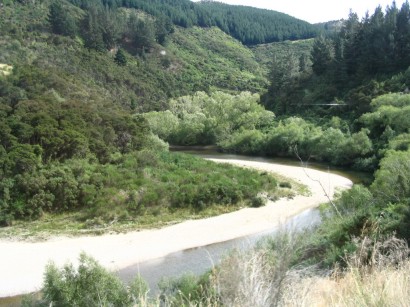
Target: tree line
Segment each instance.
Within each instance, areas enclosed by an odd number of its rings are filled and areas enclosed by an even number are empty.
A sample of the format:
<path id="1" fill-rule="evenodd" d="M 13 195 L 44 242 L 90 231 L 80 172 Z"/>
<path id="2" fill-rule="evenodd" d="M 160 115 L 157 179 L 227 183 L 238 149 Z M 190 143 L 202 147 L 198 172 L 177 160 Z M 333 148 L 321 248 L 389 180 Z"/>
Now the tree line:
<path id="1" fill-rule="evenodd" d="M 314 114 L 329 114 L 354 118 L 370 110 L 370 103 L 372 99 L 381 94 L 398 91 L 406 91 L 406 76 L 397 76 L 395 80 L 388 79 L 407 69 L 410 64 L 410 7 L 407 0 L 399 9 L 394 2 L 383 11 L 380 6 L 376 8 L 373 14 L 368 14 L 360 21 L 356 13 L 351 12 L 338 31 L 329 32 L 316 38 L 313 44 L 310 57 L 311 65 L 302 65 L 301 59 L 294 53 L 289 52 L 286 59 L 279 61 L 273 61 L 270 78 L 271 84 L 268 94 L 264 97 L 264 104 L 278 115 L 304 112 L 310 116 Z"/>
<path id="2" fill-rule="evenodd" d="M 141 10 L 156 17 L 162 17 L 164 16 L 174 24 L 185 28 L 194 26 L 205 27 L 217 26 L 226 33 L 234 37 L 247 45 L 252 45 L 287 40 L 294 40 L 315 37 L 318 32 L 318 28 L 306 22 L 276 11 L 258 9 L 249 7 L 234 6 L 212 1 L 203 1 L 196 3 L 186 0 L 96 0 L 103 5 L 111 9 L 123 7 Z M 70 0 L 70 2 L 80 7 L 84 8 L 88 6 L 91 1 L 79 0 Z"/>

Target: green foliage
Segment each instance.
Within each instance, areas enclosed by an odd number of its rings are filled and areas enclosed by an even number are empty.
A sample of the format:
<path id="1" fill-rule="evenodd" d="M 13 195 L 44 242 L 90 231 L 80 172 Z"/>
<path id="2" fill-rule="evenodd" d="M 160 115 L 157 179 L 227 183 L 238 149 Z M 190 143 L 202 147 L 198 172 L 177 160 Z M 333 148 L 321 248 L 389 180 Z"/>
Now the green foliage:
<path id="1" fill-rule="evenodd" d="M 382 202 L 387 203 L 391 202 L 396 203 L 409 203 L 410 199 L 410 159 L 410 152 L 408 151 L 401 152 L 389 151 L 381 161 L 380 166 L 375 175 L 375 180 L 372 186 L 374 192 Z"/>
<path id="2" fill-rule="evenodd" d="M 169 306 L 189 306 L 193 305 L 200 306 L 218 306 L 218 296 L 212 284 L 212 272 L 208 272 L 199 276 L 191 274 L 186 274 L 181 277 L 172 279 L 164 279 L 158 284 L 161 292 L 161 296 L 165 299 L 165 303 Z"/>
<path id="3" fill-rule="evenodd" d="M 331 54 L 330 44 L 323 36 L 319 36 L 321 37 L 316 38 L 313 44 L 311 55 L 312 65 L 313 72 L 318 75 L 321 75 L 325 73 L 332 59 Z"/>
<path id="4" fill-rule="evenodd" d="M 171 66 L 182 74 L 180 78 L 184 85 L 189 87 L 191 93 L 195 91 L 207 91 L 214 89 L 227 89 L 233 91 L 244 91 L 259 92 L 265 88 L 267 83 L 264 71 L 264 67 L 255 60 L 253 53 L 239 42 L 215 27 L 209 28 L 202 28 L 194 27 L 187 29 L 176 28 L 175 33 L 170 36 L 167 48 L 170 52 Z M 180 65 L 175 59 L 184 60 Z"/>
<path id="5" fill-rule="evenodd" d="M 261 154 L 265 153 L 264 148 L 265 135 L 259 130 L 240 130 L 233 133 L 230 137 L 223 140 L 217 144 L 225 151 L 230 152 L 234 152 L 244 154 Z"/>
<path id="6" fill-rule="evenodd" d="M 273 177 L 261 175 L 255 172 L 217 164 L 186 155 L 170 154 L 157 138 L 158 145 L 149 144 L 152 149 L 157 149 L 156 153 L 145 150 L 135 153 L 123 155 L 119 153 L 111 156 L 110 163 L 103 165 L 92 159 L 73 159 L 49 163 L 2 181 L 0 192 L 2 199 L 0 203 L 0 221 L 2 225 L 8 225 L 16 219 L 39 219 L 46 213 L 79 212 L 78 219 L 92 221 L 95 217 L 103 221 L 137 219 L 169 209 L 184 208 L 199 212 L 212 206 L 232 206 L 245 203 L 250 204 L 250 200 L 260 192 L 266 191 L 273 197 L 276 192 L 276 182 Z"/>
<path id="7" fill-rule="evenodd" d="M 254 208 L 258 208 L 264 206 L 266 203 L 266 199 L 264 199 L 264 198 L 260 196 L 255 196 L 257 197 L 252 198 L 251 202 L 251 206 Z"/>
<path id="8" fill-rule="evenodd" d="M 387 94 L 378 97 L 371 101 L 372 112 L 364 114 L 360 119 L 361 122 L 372 129 L 374 133 L 378 133 L 379 135 L 384 132 L 387 127 L 393 130 L 393 134 L 399 134 L 407 132 L 410 126 L 410 95 L 397 93 L 395 94 Z"/>
<path id="9" fill-rule="evenodd" d="M 146 295 L 147 285 L 138 277 L 136 278 L 129 289 L 116 277 L 101 266 L 92 258 L 84 254 L 80 254 L 78 269 L 71 264 L 65 265 L 62 269 L 58 269 L 54 264 L 49 264 L 46 269 L 43 290 L 43 302 L 50 305 L 65 306 L 132 306 L 139 301 L 141 297 Z"/>
<path id="10" fill-rule="evenodd" d="M 67 8 L 64 7 L 60 1 L 54 1 L 50 6 L 49 11 L 50 9 L 49 16 L 49 21 L 51 25 L 53 33 L 63 35 L 74 37 L 78 31 L 76 21 L 73 16 L 67 13 Z"/>
<path id="11" fill-rule="evenodd" d="M 122 50 L 123 49 L 118 49 L 115 55 L 114 60 L 117 64 L 121 66 L 125 66 L 127 64 L 127 60 L 125 54 Z"/>
<path id="12" fill-rule="evenodd" d="M 124 7 L 133 8 L 144 11 L 158 18 L 164 18 L 164 16 L 178 26 L 185 27 L 185 28 L 194 26 L 207 27 L 216 26 L 229 35 L 234 37 L 247 45 L 251 45 L 269 42 L 286 40 L 288 39 L 293 40 L 313 37 L 317 34 L 318 30 L 315 26 L 282 13 L 269 10 L 264 10 L 248 7 L 227 5 L 222 3 L 217 2 L 203 1 L 199 3 L 193 3 L 187 0 L 149 0 L 130 0 L 126 1 L 116 0 L 101 0 L 100 2 L 112 8 L 124 6 Z M 83 6 L 87 3 L 83 0 L 70 0 L 74 5 Z M 162 24 L 158 29 L 157 40 L 162 44 L 161 30 Z"/>
<path id="13" fill-rule="evenodd" d="M 233 134 L 248 130 L 263 129 L 269 126 L 275 117 L 272 112 L 266 111 L 258 104 L 259 96 L 244 92 L 237 95 L 232 95 L 219 92 L 215 92 L 208 95 L 202 92 L 198 92 L 194 95 L 181 97 L 170 101 L 169 104 L 170 111 L 150 113 L 143 115 L 148 121 L 153 132 L 158 133 L 158 135 L 175 144 L 187 145 L 200 144 L 212 144 L 223 142 Z M 258 140 L 254 140 L 255 146 Z M 260 134 L 258 131 L 254 134 Z M 249 141 L 253 141 L 248 137 Z"/>
<path id="14" fill-rule="evenodd" d="M 383 12 L 381 7 L 376 8 L 373 14 L 367 16 L 360 22 L 356 13 L 351 13 L 343 23 L 341 29 L 326 37 L 317 37 L 311 50 L 312 69 L 314 73 L 308 73 L 294 80 L 294 85 L 282 88 L 278 87 L 278 80 L 273 76 L 271 80 L 272 88 L 264 98 L 265 104 L 278 115 L 287 114 L 299 114 L 303 113 L 310 116 L 326 116 L 336 115 L 353 120 L 364 113 L 369 111 L 371 99 L 389 92 L 405 91 L 410 82 L 405 78 L 394 76 L 396 74 L 400 75 L 407 69 L 410 64 L 408 56 L 403 53 L 404 48 L 408 48 L 409 35 L 408 26 L 410 5 L 406 2 L 398 9 L 394 3 Z M 282 105 L 290 105 L 294 106 L 285 108 Z M 279 69 L 274 66 L 273 71 Z M 388 79 L 393 76 L 392 80 Z"/>
<path id="15" fill-rule="evenodd" d="M 317 33 L 317 29 L 313 26 L 306 22 L 296 19 L 285 14 L 269 10 L 263 10 L 250 7 L 236 6 L 228 5 L 218 2 L 208 1 L 204 1 L 199 3 L 202 8 L 205 8 L 210 17 L 215 19 L 216 23 L 223 31 L 236 38 L 245 44 L 252 45 L 277 41 L 304 39 L 314 37 Z"/>

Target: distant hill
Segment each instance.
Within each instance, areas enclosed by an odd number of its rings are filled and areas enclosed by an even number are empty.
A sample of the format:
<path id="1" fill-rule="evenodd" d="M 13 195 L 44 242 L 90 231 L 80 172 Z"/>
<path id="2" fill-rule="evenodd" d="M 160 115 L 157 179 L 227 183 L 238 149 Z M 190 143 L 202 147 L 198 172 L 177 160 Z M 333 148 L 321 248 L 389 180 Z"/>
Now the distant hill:
<path id="1" fill-rule="evenodd" d="M 206 10 L 206 11 L 216 23 L 216 25 L 224 31 L 247 45 L 252 45 L 289 40 L 295 40 L 311 38 L 316 36 L 318 32 L 317 27 L 306 22 L 295 18 L 286 14 L 275 11 L 250 7 L 229 5 L 213 1 L 201 1 L 198 5 Z"/>
<path id="2" fill-rule="evenodd" d="M 144 11 L 156 17 L 165 16 L 171 20 L 175 25 L 187 28 L 194 26 L 205 27 L 217 26 L 223 31 L 247 45 L 253 45 L 288 40 L 295 40 L 315 37 L 318 32 L 318 27 L 307 22 L 297 19 L 286 14 L 275 11 L 242 6 L 234 6 L 212 1 L 202 1 L 197 3 L 187 0 L 96 0 L 107 6 L 112 8 L 121 7 L 133 8 Z M 74 4 L 81 7 L 89 5 L 90 1 L 84 0 L 68 0 Z"/>

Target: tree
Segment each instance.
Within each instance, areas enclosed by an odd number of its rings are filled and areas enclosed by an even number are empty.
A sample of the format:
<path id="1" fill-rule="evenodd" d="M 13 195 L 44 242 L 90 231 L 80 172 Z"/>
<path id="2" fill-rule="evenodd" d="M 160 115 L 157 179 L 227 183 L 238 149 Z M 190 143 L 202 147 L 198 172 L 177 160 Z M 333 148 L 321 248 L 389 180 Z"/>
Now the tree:
<path id="1" fill-rule="evenodd" d="M 155 42 L 155 27 L 154 22 L 148 19 L 142 19 L 138 17 L 134 12 L 128 19 L 127 24 L 127 29 L 128 29 L 126 34 L 128 39 L 138 51 L 139 53 L 143 53 L 151 48 Z"/>
<path id="2" fill-rule="evenodd" d="M 100 18 L 99 16 L 102 31 L 102 35 L 105 46 L 108 49 L 114 48 L 117 44 L 120 39 L 122 34 L 125 30 L 125 20 L 120 16 L 118 12 L 106 7 L 106 8 L 99 10 Z"/>
<path id="3" fill-rule="evenodd" d="M 344 47 L 343 52 L 344 63 L 346 67 L 346 72 L 348 75 L 352 75 L 356 72 L 358 63 L 359 46 L 358 34 L 360 26 L 358 15 L 356 13 L 350 12 L 349 16 L 344 25 L 341 31 L 340 35 L 342 38 Z"/>
<path id="4" fill-rule="evenodd" d="M 293 52 L 287 50 L 285 57 L 280 60 L 274 58 L 270 75 L 270 83 L 269 92 L 271 101 L 269 103 L 271 108 L 276 112 L 284 114 L 289 111 L 290 104 L 292 101 L 291 97 L 285 97 L 284 93 L 290 92 L 297 84 L 298 79 L 301 73 L 300 69 L 306 65 L 306 59 L 301 60 L 297 58 Z"/>
<path id="5" fill-rule="evenodd" d="M 121 50 L 123 49 L 118 49 L 115 55 L 114 60 L 119 66 L 125 66 L 127 64 L 127 60 L 123 51 Z"/>
<path id="6" fill-rule="evenodd" d="M 169 34 L 174 32 L 174 29 L 170 19 L 162 15 L 156 19 L 155 24 L 155 35 L 156 39 L 159 44 L 163 45 L 166 43 L 166 39 Z"/>
<path id="7" fill-rule="evenodd" d="M 410 151 L 403 152 L 389 151 L 380 163 L 380 169 L 376 172 L 374 181 L 371 187 L 375 194 L 386 203 L 391 202 L 397 202 L 409 203 L 410 199 Z"/>
<path id="8" fill-rule="evenodd" d="M 51 23 L 52 31 L 56 34 L 74 37 L 77 33 L 77 25 L 75 19 L 72 17 L 67 9 L 63 7 L 62 3 L 59 1 L 54 1 L 50 6 L 48 18 L 50 25 Z"/>
<path id="9" fill-rule="evenodd" d="M 407 0 L 402 6 L 400 10 L 397 15 L 396 29 L 394 33 L 396 48 L 397 59 L 396 64 L 399 67 L 406 67 L 410 65 L 410 6 Z"/>
<path id="10" fill-rule="evenodd" d="M 312 67 L 313 70 L 315 74 L 320 75 L 324 74 L 327 70 L 332 59 L 332 55 L 331 48 L 329 43 L 323 36 L 319 36 L 319 37 L 315 39 L 311 53 Z"/>
<path id="11" fill-rule="evenodd" d="M 106 46 L 104 41 L 102 25 L 99 19 L 100 13 L 100 8 L 96 6 L 92 6 L 88 8 L 87 13 L 84 18 L 82 22 L 82 35 L 84 39 L 86 48 L 93 49 L 98 51 L 102 51 L 106 50 Z"/>

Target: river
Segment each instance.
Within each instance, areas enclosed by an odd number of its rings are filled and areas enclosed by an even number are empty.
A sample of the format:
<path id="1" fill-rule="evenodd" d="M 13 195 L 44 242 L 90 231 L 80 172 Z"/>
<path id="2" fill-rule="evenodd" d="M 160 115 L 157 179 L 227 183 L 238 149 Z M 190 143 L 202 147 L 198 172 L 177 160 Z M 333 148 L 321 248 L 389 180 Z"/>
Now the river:
<path id="1" fill-rule="evenodd" d="M 283 225 L 264 232 L 227 241 L 173 253 L 165 257 L 137 264 L 118 271 L 118 276 L 123 280 L 127 282 L 131 281 L 139 273 L 148 284 L 151 290 L 149 295 L 154 295 L 158 294 L 158 283 L 163 279 L 180 277 L 185 274 L 193 274 L 198 275 L 204 273 L 215 265 L 217 265 L 221 260 L 229 251 L 234 249 L 245 250 L 250 248 L 265 237 L 274 235 L 280 229 L 286 229 L 292 231 L 300 231 L 309 227 L 316 225 L 320 222 L 320 215 L 318 209 L 309 209 L 292 218 Z"/>
<path id="2" fill-rule="evenodd" d="M 167 278 L 177 277 L 186 273 L 201 274 L 219 262 L 223 256 L 230 250 L 234 248 L 239 249 L 247 249 L 251 247 L 264 236 L 271 235 L 277 231 L 279 227 L 275 227 L 266 231 L 218 243 L 172 253 L 164 257 L 138 263 L 120 270 L 117 273 L 120 278 L 126 282 L 132 280 L 136 274 L 140 274 L 148 283 L 152 290 L 150 295 L 155 295 L 158 291 L 157 283 L 163 278 Z M 296 230 L 300 230 L 304 228 L 320 222 L 320 218 L 317 210 L 313 209 L 309 209 L 289 219 L 281 228 L 287 228 Z M 198 154 L 205 158 L 215 158 L 227 160 L 233 159 L 237 160 L 263 162 L 268 163 L 277 162 L 287 165 L 300 165 L 300 162 L 282 159 L 271 159 L 221 154 L 214 152 L 205 152 L 202 150 L 198 152 L 196 150 L 187 152 Z M 21 296 L 17 297 L 0 299 L 0 306 L 18 306 L 17 302 L 21 300 Z M 360 177 L 350 172 L 341 172 L 337 169 L 337 173 L 352 179 L 356 182 L 360 181 Z M 311 167 L 318 168 L 327 172 L 335 172 L 323 165 L 308 165 Z"/>
<path id="3" fill-rule="evenodd" d="M 139 273 L 148 283 L 151 290 L 151 294 L 157 294 L 158 290 L 158 282 L 164 278 L 175 278 L 187 273 L 202 274 L 211 268 L 221 260 L 223 256 L 233 249 L 249 249 L 264 237 L 273 235 L 280 229 L 277 227 L 270 230 L 260 233 L 206 246 L 173 253 L 165 257 L 145 262 L 123 269 L 118 272 L 119 277 L 125 281 L 130 281 Z M 226 154 L 217 152 L 215 147 L 181 147 L 172 147 L 173 151 L 192 154 L 207 159 L 212 159 L 237 160 L 261 162 L 295 166 L 300 166 L 300 161 L 282 158 L 271 158 L 255 157 L 232 154 Z M 320 223 L 320 215 L 318 209 L 309 209 L 291 218 L 283 225 L 280 228 L 295 231 L 301 231 Z M 353 171 L 345 171 L 336 168 L 332 169 L 325 164 L 315 163 L 309 163 L 306 165 L 310 168 L 341 175 L 351 180 L 355 183 L 362 183 L 370 178 L 369 174 Z"/>

